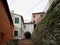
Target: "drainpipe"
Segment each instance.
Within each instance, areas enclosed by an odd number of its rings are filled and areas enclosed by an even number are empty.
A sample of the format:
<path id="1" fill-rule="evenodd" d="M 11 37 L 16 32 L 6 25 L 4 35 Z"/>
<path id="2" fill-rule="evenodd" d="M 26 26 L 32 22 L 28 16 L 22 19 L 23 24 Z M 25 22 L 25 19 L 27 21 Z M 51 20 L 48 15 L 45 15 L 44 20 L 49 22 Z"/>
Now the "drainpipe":
<path id="1" fill-rule="evenodd" d="M 22 27 L 21 29 L 21 39 L 22 37 Z"/>
<path id="2" fill-rule="evenodd" d="M 21 39 L 22 37 L 22 21 L 21 23 Z"/>

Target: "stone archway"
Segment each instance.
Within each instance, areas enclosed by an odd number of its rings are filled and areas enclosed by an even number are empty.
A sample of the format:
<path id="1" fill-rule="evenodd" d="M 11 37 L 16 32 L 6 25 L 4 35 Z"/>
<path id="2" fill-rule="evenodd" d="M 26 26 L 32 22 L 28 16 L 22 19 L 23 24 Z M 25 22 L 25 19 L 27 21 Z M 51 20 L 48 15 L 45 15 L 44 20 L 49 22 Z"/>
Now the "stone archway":
<path id="1" fill-rule="evenodd" d="M 31 33 L 30 32 L 26 32 L 24 33 L 25 39 L 31 39 Z"/>

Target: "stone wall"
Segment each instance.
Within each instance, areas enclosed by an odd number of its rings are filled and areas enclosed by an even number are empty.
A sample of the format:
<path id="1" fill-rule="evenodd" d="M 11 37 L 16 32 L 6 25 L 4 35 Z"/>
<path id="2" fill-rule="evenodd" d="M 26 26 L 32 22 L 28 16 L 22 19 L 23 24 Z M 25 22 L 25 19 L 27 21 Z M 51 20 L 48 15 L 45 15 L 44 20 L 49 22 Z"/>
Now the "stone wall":
<path id="1" fill-rule="evenodd" d="M 38 24 L 34 31 L 32 35 L 32 40 L 35 44 L 36 45 L 60 45 L 60 0 L 54 0 L 51 6 L 46 13 L 46 17 Z"/>

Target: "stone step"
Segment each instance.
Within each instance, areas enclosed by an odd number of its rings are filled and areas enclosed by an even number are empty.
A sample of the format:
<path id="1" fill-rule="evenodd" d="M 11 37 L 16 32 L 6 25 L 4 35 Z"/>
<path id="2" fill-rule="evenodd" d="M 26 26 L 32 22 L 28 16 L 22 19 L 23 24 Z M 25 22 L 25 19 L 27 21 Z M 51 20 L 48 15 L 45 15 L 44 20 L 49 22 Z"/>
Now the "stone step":
<path id="1" fill-rule="evenodd" d="M 19 45 L 33 45 L 33 42 L 30 40 L 19 40 Z"/>

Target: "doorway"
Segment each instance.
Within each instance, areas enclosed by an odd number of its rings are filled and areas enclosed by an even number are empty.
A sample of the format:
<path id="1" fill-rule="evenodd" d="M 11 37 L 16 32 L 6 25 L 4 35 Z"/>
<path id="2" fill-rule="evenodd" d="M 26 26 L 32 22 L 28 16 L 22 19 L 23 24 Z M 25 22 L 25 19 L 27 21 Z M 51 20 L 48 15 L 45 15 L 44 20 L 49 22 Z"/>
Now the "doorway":
<path id="1" fill-rule="evenodd" d="M 25 39 L 31 39 L 31 33 L 30 32 L 26 32 L 24 33 Z"/>

